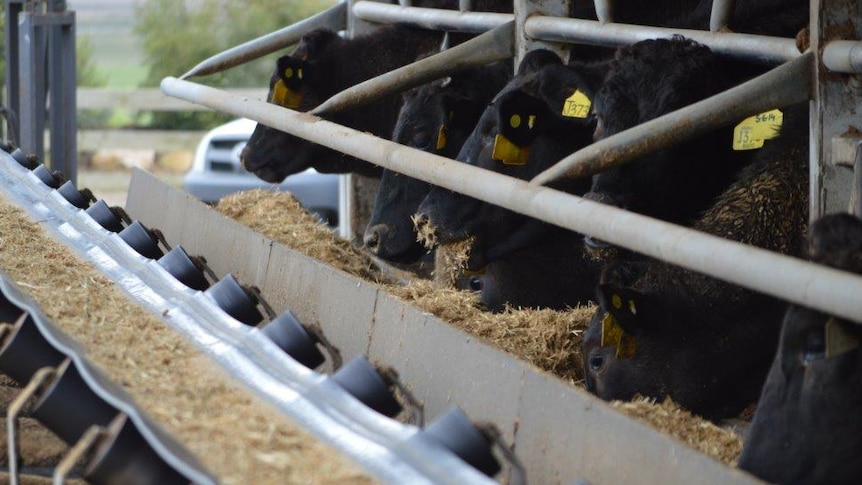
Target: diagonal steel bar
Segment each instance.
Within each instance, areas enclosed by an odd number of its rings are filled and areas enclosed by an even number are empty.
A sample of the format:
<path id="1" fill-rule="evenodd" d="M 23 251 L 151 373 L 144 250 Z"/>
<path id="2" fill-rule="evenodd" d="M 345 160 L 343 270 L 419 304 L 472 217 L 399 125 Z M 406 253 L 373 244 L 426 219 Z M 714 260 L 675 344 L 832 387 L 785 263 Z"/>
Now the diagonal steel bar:
<path id="1" fill-rule="evenodd" d="M 555 180 L 565 178 L 574 179 L 593 175 L 629 162 L 704 133 L 715 128 L 773 108 L 781 108 L 808 100 L 811 94 L 811 73 L 813 56 L 809 53 L 729 90 L 604 139 L 575 152 L 535 177 L 530 183 L 536 185 L 545 185 Z"/>
<path id="2" fill-rule="evenodd" d="M 513 55 L 514 43 L 514 22 L 511 21 L 455 47 L 353 86 L 333 96 L 311 112 L 318 115 L 342 111 L 363 106 L 381 97 L 415 87 L 455 72 L 509 58 Z"/>
<path id="3" fill-rule="evenodd" d="M 336 30 L 343 30 L 346 24 L 347 6 L 346 2 L 340 2 L 327 10 L 278 30 L 228 49 L 201 62 L 180 77 L 181 79 L 214 74 L 253 60 L 294 44 L 299 41 L 304 34 L 317 28 L 327 27 Z"/>

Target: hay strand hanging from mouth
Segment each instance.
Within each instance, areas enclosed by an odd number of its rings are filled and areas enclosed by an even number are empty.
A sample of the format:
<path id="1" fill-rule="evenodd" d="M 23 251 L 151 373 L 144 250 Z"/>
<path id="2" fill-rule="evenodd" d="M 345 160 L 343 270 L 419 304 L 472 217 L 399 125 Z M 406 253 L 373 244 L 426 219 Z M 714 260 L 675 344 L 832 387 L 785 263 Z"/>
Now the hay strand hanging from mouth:
<path id="1" fill-rule="evenodd" d="M 435 254 L 435 268 L 433 274 L 435 283 L 442 288 L 455 288 L 458 280 L 467 266 L 474 239 L 469 238 L 465 240 L 437 247 Z"/>
<path id="2" fill-rule="evenodd" d="M 416 235 L 416 241 L 422 244 L 426 249 L 431 250 L 437 245 L 436 229 L 429 221 L 420 219 L 417 213 L 410 216 Z"/>

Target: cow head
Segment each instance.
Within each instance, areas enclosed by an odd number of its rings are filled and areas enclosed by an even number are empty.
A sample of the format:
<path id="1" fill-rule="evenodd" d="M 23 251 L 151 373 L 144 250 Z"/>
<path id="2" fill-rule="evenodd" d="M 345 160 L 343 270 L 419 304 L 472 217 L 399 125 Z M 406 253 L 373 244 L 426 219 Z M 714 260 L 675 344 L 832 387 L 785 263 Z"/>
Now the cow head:
<path id="1" fill-rule="evenodd" d="M 419 87 L 404 94 L 401 108 L 393 134 L 393 141 L 428 152 L 451 158 L 455 157 L 491 98 L 511 77 L 512 65 L 506 61 L 470 70 Z M 378 191 L 372 216 L 365 234 L 365 246 L 378 256 L 389 261 L 408 263 L 416 260 L 427 250 L 416 238 L 411 217 L 430 189 L 430 184 L 385 169 Z"/>
<path id="2" fill-rule="evenodd" d="M 593 125 L 588 104 L 602 73 L 601 67 L 592 65 L 564 66 L 555 54 L 540 50 L 529 53 L 522 63 L 516 76 L 497 96 L 485 111 L 457 157 L 459 161 L 524 180 L 528 180 L 565 156 L 589 143 Z M 488 260 L 503 256 L 540 238 L 543 234 L 539 224 L 524 216 L 436 186 L 430 192 L 417 211 L 419 224 L 431 224 L 440 243 L 448 243 L 471 237 L 476 239 L 474 253 L 483 253 Z M 557 187 L 575 193 L 583 193 L 589 183 L 567 181 Z"/>
<path id="3" fill-rule="evenodd" d="M 330 48 L 335 48 L 344 42 L 336 33 L 325 29 L 321 29 L 312 32 L 303 37 L 293 54 L 280 57 L 270 80 L 267 102 L 298 111 L 309 111 L 330 96 L 329 81 L 325 72 L 327 64 L 319 61 L 328 53 Z M 289 175 L 303 171 L 311 166 L 314 153 L 323 149 L 279 130 L 258 123 L 241 155 L 242 165 L 261 179 L 274 183 L 279 183 Z"/>
<path id="4" fill-rule="evenodd" d="M 628 399 L 640 395 L 659 400 L 670 397 L 680 405 L 699 415 L 712 419 L 732 417 L 754 401 L 764 380 L 776 339 L 783 303 L 766 297 L 752 296 L 740 302 L 732 301 L 723 284 L 717 281 L 707 297 L 692 290 L 691 285 L 712 284 L 700 276 L 656 262 L 614 263 L 605 269 L 597 293 L 598 307 L 585 334 L 583 349 L 587 389 L 605 400 Z"/>
<path id="5" fill-rule="evenodd" d="M 669 39 L 649 40 L 620 48 L 609 72 L 594 101 L 596 120 L 595 139 L 603 139 L 711 96 L 739 81 L 743 74 L 711 52 L 709 48 L 680 37 Z M 733 126 L 729 126 L 654 154 L 645 156 L 622 167 L 611 169 L 595 176 L 587 198 L 658 218 L 680 223 L 689 223 L 702 212 L 731 181 L 739 169 L 749 158 L 748 152 L 733 152 L 732 147 Z"/>
<path id="6" fill-rule="evenodd" d="M 862 325 L 793 304 L 785 316 L 779 345 L 740 459 L 740 467 L 770 482 L 789 483 L 854 483 L 862 477 L 862 466 L 856 458 L 856 451 L 862 447 L 862 417 L 858 414 L 862 404 Z M 811 225 L 810 254 L 815 261 L 862 275 L 862 221 L 847 214 L 825 216 Z"/>
<path id="7" fill-rule="evenodd" d="M 607 269 L 597 290 L 598 307 L 590 322 L 583 341 L 583 353 L 585 360 L 585 377 L 587 390 L 606 400 L 629 400 L 638 395 L 659 399 L 663 398 L 667 392 L 666 384 L 668 380 L 664 366 L 658 364 L 661 360 L 661 325 L 664 309 L 657 295 L 639 291 L 624 285 L 623 281 L 609 282 L 611 271 Z M 633 279 L 633 266 L 628 266 L 624 268 L 627 273 L 626 279 Z M 618 277 L 623 273 L 620 266 L 614 276 Z"/>

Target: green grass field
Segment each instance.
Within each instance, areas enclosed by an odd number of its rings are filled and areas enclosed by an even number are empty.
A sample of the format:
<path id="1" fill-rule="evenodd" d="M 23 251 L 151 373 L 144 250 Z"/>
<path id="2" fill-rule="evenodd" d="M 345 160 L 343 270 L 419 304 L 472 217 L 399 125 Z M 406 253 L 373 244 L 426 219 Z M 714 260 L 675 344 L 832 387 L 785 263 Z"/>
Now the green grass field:
<path id="1" fill-rule="evenodd" d="M 93 59 L 98 71 L 107 81 L 107 87 L 116 88 L 137 88 L 146 76 L 147 71 L 137 37 L 127 33 L 99 33 L 95 34 L 85 35 L 93 49 Z"/>

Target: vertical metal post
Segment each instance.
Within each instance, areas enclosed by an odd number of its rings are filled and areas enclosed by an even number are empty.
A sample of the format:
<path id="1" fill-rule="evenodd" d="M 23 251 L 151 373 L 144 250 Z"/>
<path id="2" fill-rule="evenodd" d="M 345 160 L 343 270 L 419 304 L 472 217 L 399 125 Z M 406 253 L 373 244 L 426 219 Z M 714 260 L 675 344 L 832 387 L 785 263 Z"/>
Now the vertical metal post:
<path id="1" fill-rule="evenodd" d="M 517 67 L 526 53 L 537 48 L 543 48 L 551 50 L 559 54 L 563 60 L 567 60 L 571 47 L 566 44 L 560 44 L 534 40 L 527 36 L 524 29 L 526 19 L 534 15 L 545 15 L 559 17 L 568 17 L 572 0 L 514 0 L 514 10 L 516 26 L 515 41 L 515 66 Z"/>
<path id="2" fill-rule="evenodd" d="M 848 132 L 862 127 L 856 110 L 862 105 L 862 89 L 858 80 L 851 75 L 829 72 L 822 63 L 823 47 L 831 40 L 857 40 L 862 38 L 862 4 L 857 0 L 811 0 L 811 49 L 816 55 L 814 78 L 817 84 L 811 111 L 811 155 L 810 216 L 812 220 L 824 214 L 835 212 L 845 212 L 851 209 L 850 203 L 852 195 L 854 178 L 851 167 L 838 164 L 833 152 L 833 140 Z"/>
<path id="3" fill-rule="evenodd" d="M 19 92 L 19 59 L 18 34 L 19 30 L 18 21 L 25 0 L 5 0 L 5 57 L 6 61 L 5 84 L 5 106 L 17 116 L 20 111 Z M 18 127 L 7 126 L 5 136 L 8 141 L 10 133 L 19 141 Z"/>
<path id="4" fill-rule="evenodd" d="M 75 14 L 71 11 L 66 11 L 66 0 L 51 0 L 49 11 L 46 15 L 49 21 L 48 30 L 49 47 L 48 52 L 48 85 L 50 97 L 50 109 L 49 111 L 51 168 L 64 174 L 67 180 L 77 182 L 76 82 Z"/>
<path id="5" fill-rule="evenodd" d="M 605 23 L 612 23 L 614 20 L 614 9 L 613 0 L 594 0 L 594 6 L 596 13 L 597 18 L 600 22 Z"/>
<path id="6" fill-rule="evenodd" d="M 720 31 L 728 25 L 732 18 L 735 6 L 735 0 L 713 0 L 710 21 L 710 30 L 714 32 Z"/>
<path id="7" fill-rule="evenodd" d="M 45 29 L 38 21 L 39 12 L 41 4 L 34 2 L 26 2 L 24 11 L 19 14 L 19 22 L 18 42 L 19 50 L 19 85 L 18 94 L 20 106 L 19 112 L 20 134 L 20 146 L 25 153 L 33 154 L 44 160 L 45 103 L 46 97 L 45 66 L 46 52 L 46 40 Z"/>
<path id="8" fill-rule="evenodd" d="M 352 240 L 357 237 L 361 240 L 367 218 L 361 208 L 368 205 L 368 199 L 373 203 L 376 184 L 370 187 L 368 179 L 349 174 L 340 175 L 339 186 L 339 235 L 345 239 Z M 352 38 L 372 31 L 377 25 L 358 19 L 353 13 L 353 6 L 358 0 L 348 0 L 349 8 L 347 14 L 348 37 Z M 386 3 L 394 3 L 390 0 L 371 0 Z"/>

